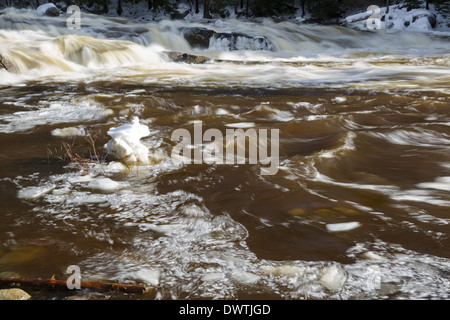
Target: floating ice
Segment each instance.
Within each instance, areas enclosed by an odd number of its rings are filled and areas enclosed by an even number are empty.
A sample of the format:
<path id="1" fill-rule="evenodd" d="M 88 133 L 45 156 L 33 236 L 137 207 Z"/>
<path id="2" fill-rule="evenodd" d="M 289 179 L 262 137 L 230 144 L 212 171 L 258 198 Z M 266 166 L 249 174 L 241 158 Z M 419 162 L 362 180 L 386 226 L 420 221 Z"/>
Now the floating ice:
<path id="1" fill-rule="evenodd" d="M 296 277 L 304 273 L 305 269 L 305 268 L 297 266 L 291 265 L 282 265 L 280 266 L 261 266 L 260 269 L 262 272 L 276 276 Z"/>
<path id="2" fill-rule="evenodd" d="M 112 180 L 108 178 L 98 178 L 88 182 L 90 183 L 86 186 L 89 188 L 96 190 L 107 192 L 112 192 L 119 189 L 123 188 L 123 185 L 120 183 Z"/>
<path id="3" fill-rule="evenodd" d="M 420 183 L 416 185 L 420 188 L 435 189 L 439 190 L 450 191 L 450 177 L 439 177 L 435 179 L 435 182 L 430 182 Z"/>
<path id="4" fill-rule="evenodd" d="M 85 136 L 86 133 L 85 132 L 84 128 L 70 127 L 66 127 L 68 128 L 55 129 L 51 132 L 53 136 L 65 137 L 80 136 Z"/>
<path id="5" fill-rule="evenodd" d="M 39 198 L 52 191 L 55 187 L 54 185 L 49 185 L 51 186 L 28 187 L 23 189 L 18 192 L 18 197 L 21 199 L 35 199 Z"/>
<path id="6" fill-rule="evenodd" d="M 113 138 L 108 142 L 107 147 L 109 154 L 116 159 L 126 163 L 134 163 L 138 162 L 145 163 L 149 162 L 148 156 L 149 152 L 148 148 L 140 142 L 140 139 L 149 135 L 150 133 L 148 126 L 140 124 L 138 117 L 133 117 L 131 124 L 125 124 L 116 128 L 112 128 L 106 133 Z"/>
<path id="7" fill-rule="evenodd" d="M 324 268 L 322 271 L 322 275 L 320 279 L 321 282 L 323 286 L 330 290 L 337 290 L 343 286 L 346 280 L 346 276 L 344 272 L 341 268 L 335 266 L 331 266 L 331 267 Z"/>
<path id="8" fill-rule="evenodd" d="M 381 260 L 385 260 L 386 258 L 373 252 L 369 251 L 362 254 L 362 257 L 369 260 L 373 260 L 377 261 Z"/>
<path id="9" fill-rule="evenodd" d="M 160 280 L 161 272 L 158 270 L 141 270 L 137 272 L 136 275 L 137 278 L 142 280 L 149 284 L 154 286 L 158 286 L 160 282 Z"/>
<path id="10" fill-rule="evenodd" d="M 261 277 L 253 273 L 248 272 L 241 270 L 234 270 L 232 274 L 233 279 L 243 284 L 251 284 L 256 282 L 260 280 Z"/>
<path id="11" fill-rule="evenodd" d="M 326 227 L 328 231 L 336 232 L 347 231 L 354 229 L 360 226 L 361 224 L 358 222 L 350 222 L 346 223 L 341 223 L 331 224 L 327 224 Z"/>

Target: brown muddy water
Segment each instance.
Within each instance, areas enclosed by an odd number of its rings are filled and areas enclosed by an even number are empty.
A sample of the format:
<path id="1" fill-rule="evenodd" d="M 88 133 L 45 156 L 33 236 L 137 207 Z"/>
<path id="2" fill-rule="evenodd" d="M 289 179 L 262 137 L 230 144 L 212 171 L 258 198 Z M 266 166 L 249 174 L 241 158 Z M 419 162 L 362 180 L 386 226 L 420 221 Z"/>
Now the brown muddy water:
<path id="1" fill-rule="evenodd" d="M 336 27 L 264 22 L 253 25 L 231 21 L 227 28 L 245 33 L 252 30 L 270 38 L 275 48 L 272 52 L 252 50 L 230 51 L 216 45 L 200 52 L 213 60 L 203 65 L 169 62 L 161 49 L 152 46 L 155 42 L 166 49 L 195 53 L 177 32 L 181 26 L 172 21 L 148 25 L 148 36 L 139 42 L 135 38 L 105 39 L 102 31 L 89 29 L 80 35 L 67 35 L 60 29 L 35 22 L 30 28 L 16 21 L 25 15 L 29 20 L 32 14 L 13 11 L 2 16 L 1 52 L 15 68 L 15 72 L 1 71 L 0 106 L 0 272 L 11 271 L 28 278 L 67 278 L 66 270 L 69 265 L 79 265 L 83 280 L 103 280 L 150 285 L 156 289 L 151 295 L 114 296 L 109 298 L 154 299 L 444 299 L 450 298 L 450 114 L 449 39 L 420 34 L 369 34 Z M 229 128 L 279 129 L 279 166 L 275 175 L 261 175 L 262 164 L 179 164 L 170 157 L 176 143 L 170 139 L 173 132 L 181 127 L 191 132 L 200 120 L 204 129 L 215 128 L 224 133 Z M 134 115 L 150 128 L 151 134 L 140 141 L 150 150 L 151 164 L 125 166 L 107 156 L 108 129 L 128 123 Z M 65 156 L 64 142 L 73 152 L 90 159 L 93 148 L 84 137 L 93 136 L 100 161 L 81 170 Z M 90 182 L 105 176 L 122 186 L 110 191 L 92 189 Z M 61 299 L 72 294 L 33 290 L 34 299 Z M 372 43 L 383 43 L 383 48 L 371 47 Z M 121 23 L 125 30 L 136 25 Z M 302 38 L 303 47 L 295 48 Z"/>

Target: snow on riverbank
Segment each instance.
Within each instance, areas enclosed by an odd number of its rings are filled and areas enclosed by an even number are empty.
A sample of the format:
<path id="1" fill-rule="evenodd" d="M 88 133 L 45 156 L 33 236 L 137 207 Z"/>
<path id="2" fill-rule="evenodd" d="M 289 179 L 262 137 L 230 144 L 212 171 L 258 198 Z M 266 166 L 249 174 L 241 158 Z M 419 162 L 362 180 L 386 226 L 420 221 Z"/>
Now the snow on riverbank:
<path id="1" fill-rule="evenodd" d="M 441 14 L 431 5 L 429 10 L 423 9 L 418 9 L 408 10 L 400 5 L 391 5 L 387 11 L 387 7 L 377 8 L 360 13 L 348 16 L 340 22 L 345 26 L 362 30 L 389 30 L 393 32 L 402 31 L 407 31 L 429 33 L 445 36 L 450 36 L 450 20 Z"/>

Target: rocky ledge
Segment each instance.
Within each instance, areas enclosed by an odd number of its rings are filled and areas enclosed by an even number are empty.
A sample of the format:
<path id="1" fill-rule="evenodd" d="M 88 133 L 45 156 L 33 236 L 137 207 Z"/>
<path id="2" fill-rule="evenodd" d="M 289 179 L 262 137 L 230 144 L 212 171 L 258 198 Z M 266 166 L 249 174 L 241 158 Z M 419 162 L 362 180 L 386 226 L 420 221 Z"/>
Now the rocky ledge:
<path id="1" fill-rule="evenodd" d="M 184 37 L 193 49 L 205 49 L 217 47 L 218 48 L 227 49 L 232 51 L 237 50 L 264 50 L 273 51 L 273 45 L 266 37 L 260 36 L 252 36 L 244 34 L 232 32 L 224 33 L 219 33 L 210 29 L 199 27 L 194 27 L 190 28 L 184 28 L 182 32 Z"/>

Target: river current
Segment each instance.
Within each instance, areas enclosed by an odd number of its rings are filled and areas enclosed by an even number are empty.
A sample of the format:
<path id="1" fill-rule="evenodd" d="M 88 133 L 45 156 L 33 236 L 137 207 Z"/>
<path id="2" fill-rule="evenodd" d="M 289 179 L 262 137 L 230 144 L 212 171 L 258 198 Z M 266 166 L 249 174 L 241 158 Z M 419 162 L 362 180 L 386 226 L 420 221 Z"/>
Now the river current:
<path id="1" fill-rule="evenodd" d="M 233 20 L 210 22 L 163 21 L 147 23 L 83 14 L 81 29 L 71 30 L 66 27 L 66 17 L 40 17 L 31 11 L 8 9 L 0 17 L 0 53 L 10 68 L 0 71 L 0 272 L 12 271 L 28 278 L 67 278 L 66 270 L 69 265 L 79 265 L 83 280 L 104 280 L 153 286 L 152 299 L 450 299 L 450 38 L 407 32 L 366 32 L 337 27 L 266 20 L 251 22 Z M 170 156 L 176 142 L 170 138 L 175 129 L 185 129 L 193 133 L 196 122 L 225 133 L 228 128 L 279 130 L 279 161 L 275 175 L 261 175 L 262 164 L 179 163 Z M 108 130 L 130 122 L 136 115 L 150 130 L 150 135 L 140 140 L 150 150 L 150 163 L 143 165 L 124 165 L 107 156 Z M 186 40 L 186 30 L 204 32 L 205 28 L 215 34 L 204 49 Z M 173 60 L 173 51 L 206 58 L 201 64 Z M 94 188 L 99 178 L 109 178 L 121 186 L 110 190 Z M 67 150 L 92 161 L 81 166 L 67 157 Z M 56 298 L 51 292 L 37 291 L 34 298 Z"/>

